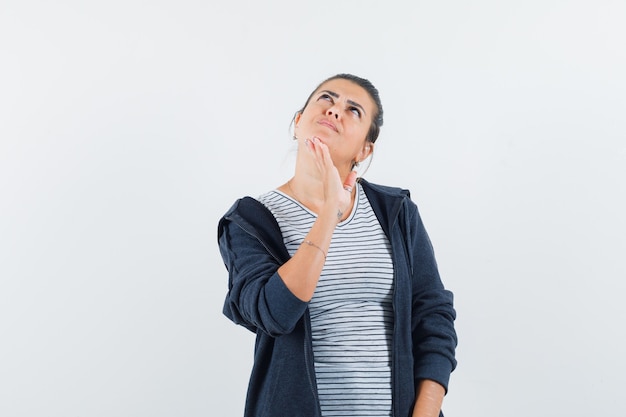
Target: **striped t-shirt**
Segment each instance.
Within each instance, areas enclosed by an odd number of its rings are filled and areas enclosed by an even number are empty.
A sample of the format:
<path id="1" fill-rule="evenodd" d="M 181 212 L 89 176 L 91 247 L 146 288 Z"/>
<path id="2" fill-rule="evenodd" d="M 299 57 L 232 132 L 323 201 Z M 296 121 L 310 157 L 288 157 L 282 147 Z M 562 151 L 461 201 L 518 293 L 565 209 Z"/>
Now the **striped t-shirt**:
<path id="1" fill-rule="evenodd" d="M 377 219 L 362 188 L 357 184 L 357 198 L 350 216 L 338 224 L 333 234 L 326 261 L 317 286 L 309 305 L 311 320 L 315 370 L 322 416 L 327 417 L 366 416 L 375 417 L 391 416 L 391 340 L 393 325 L 392 301 L 393 283 L 393 267 L 388 240 Z M 280 227 L 287 250 L 292 256 L 302 243 L 316 219 L 316 215 L 293 199 L 280 191 L 271 191 L 258 198 L 272 212 Z"/>

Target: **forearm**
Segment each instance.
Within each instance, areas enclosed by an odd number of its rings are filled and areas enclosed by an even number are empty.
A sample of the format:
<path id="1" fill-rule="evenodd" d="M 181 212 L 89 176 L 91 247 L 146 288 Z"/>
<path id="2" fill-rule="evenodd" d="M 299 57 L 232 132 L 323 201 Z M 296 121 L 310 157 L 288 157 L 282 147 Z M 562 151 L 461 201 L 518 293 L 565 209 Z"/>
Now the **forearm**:
<path id="1" fill-rule="evenodd" d="M 439 416 L 444 396 L 445 396 L 445 390 L 443 386 L 436 382 L 429 380 L 421 380 L 417 388 L 416 397 L 416 401 L 412 417 L 437 417 Z"/>
<path id="2" fill-rule="evenodd" d="M 292 258 L 278 269 L 278 273 L 289 290 L 297 297 L 303 301 L 310 301 L 313 295 L 323 268 L 335 227 L 338 221 L 337 215 L 337 211 L 332 209 L 324 209 L 319 215 L 309 232 Z"/>

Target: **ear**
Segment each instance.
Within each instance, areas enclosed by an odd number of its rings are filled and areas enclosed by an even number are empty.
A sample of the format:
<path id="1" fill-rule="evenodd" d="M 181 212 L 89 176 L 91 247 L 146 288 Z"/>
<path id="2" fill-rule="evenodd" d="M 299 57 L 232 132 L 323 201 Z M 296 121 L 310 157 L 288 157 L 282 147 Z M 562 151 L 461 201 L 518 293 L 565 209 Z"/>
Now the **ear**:
<path id="1" fill-rule="evenodd" d="M 360 152 L 358 157 L 357 162 L 361 162 L 371 155 L 373 153 L 374 143 L 367 141 L 366 141 L 361 151 Z"/>
<path id="2" fill-rule="evenodd" d="M 294 119 L 294 126 L 297 126 L 301 117 L 302 112 L 297 112 Z"/>

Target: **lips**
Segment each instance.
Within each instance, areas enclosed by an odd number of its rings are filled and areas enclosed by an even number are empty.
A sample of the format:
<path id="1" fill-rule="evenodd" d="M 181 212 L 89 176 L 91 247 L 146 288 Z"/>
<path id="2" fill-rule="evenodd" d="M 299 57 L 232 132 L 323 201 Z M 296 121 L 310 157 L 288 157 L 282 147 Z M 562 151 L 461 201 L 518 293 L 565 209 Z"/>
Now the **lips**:
<path id="1" fill-rule="evenodd" d="M 318 121 L 318 124 L 325 126 L 335 131 L 336 132 L 338 132 L 338 130 L 336 126 L 330 121 L 326 119 L 322 119 Z"/>

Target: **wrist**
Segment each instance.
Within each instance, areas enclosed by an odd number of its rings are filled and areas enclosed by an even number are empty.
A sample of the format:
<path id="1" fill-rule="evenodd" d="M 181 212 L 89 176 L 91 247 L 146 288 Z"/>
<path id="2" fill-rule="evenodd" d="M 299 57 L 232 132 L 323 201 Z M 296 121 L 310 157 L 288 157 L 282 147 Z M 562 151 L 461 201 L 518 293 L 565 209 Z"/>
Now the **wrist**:
<path id="1" fill-rule="evenodd" d="M 325 220 L 327 220 L 335 226 L 337 224 L 341 221 L 345 213 L 340 209 L 339 209 L 337 204 L 326 204 L 319 214 L 319 216 Z"/>

